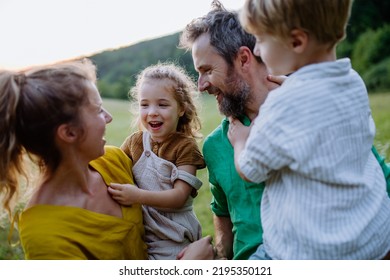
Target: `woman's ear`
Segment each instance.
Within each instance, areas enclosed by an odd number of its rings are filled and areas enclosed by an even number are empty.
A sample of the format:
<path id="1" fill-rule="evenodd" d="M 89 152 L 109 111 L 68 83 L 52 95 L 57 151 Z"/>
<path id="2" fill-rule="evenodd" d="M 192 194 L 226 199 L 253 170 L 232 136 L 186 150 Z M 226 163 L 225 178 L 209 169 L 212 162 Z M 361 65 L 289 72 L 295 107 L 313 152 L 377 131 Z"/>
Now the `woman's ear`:
<path id="1" fill-rule="evenodd" d="M 300 29 L 294 29 L 291 31 L 291 35 L 290 40 L 291 38 L 290 46 L 292 47 L 293 51 L 299 54 L 301 54 L 306 48 L 308 44 L 308 33 Z"/>
<path id="2" fill-rule="evenodd" d="M 61 124 L 57 129 L 56 133 L 58 138 L 65 142 L 72 143 L 76 141 L 78 136 L 76 127 L 73 126 L 69 124 Z"/>

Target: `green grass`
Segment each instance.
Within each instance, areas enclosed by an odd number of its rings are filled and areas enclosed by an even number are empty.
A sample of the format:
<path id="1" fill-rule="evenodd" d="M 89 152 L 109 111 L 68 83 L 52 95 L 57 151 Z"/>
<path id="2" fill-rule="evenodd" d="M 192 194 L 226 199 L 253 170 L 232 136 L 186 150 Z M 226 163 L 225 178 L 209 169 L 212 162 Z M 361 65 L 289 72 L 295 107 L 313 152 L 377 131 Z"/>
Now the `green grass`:
<path id="1" fill-rule="evenodd" d="M 370 103 L 372 110 L 372 114 L 375 121 L 376 127 L 376 136 L 374 142 L 377 149 L 382 156 L 385 156 L 387 162 L 390 162 L 390 93 L 379 93 L 375 94 L 370 94 Z"/>
<path id="2" fill-rule="evenodd" d="M 374 143 L 380 153 L 390 162 L 390 93 L 383 93 L 381 94 L 374 94 L 370 95 L 370 99 L 373 116 L 376 123 L 377 131 Z M 107 127 L 106 138 L 108 144 L 119 146 L 123 141 L 132 131 L 130 127 L 131 121 L 131 116 L 129 112 L 129 102 L 125 101 L 105 99 L 103 104 L 106 108 L 113 116 L 113 121 Z M 210 208 L 211 195 L 207 178 L 207 170 L 204 169 L 198 172 L 199 177 L 203 182 L 203 186 L 194 202 L 195 211 L 201 223 L 203 230 L 203 235 L 213 235 L 212 214 Z M 203 126 L 202 133 L 206 137 L 220 122 L 222 118 L 217 109 L 215 100 L 212 96 L 204 95 L 202 101 L 202 105 L 201 117 Z M 20 246 L 11 247 L 7 241 L 7 237 L 9 229 L 9 223 L 5 217 L 0 225 L 0 259 L 23 259 L 23 253 Z M 202 140 L 199 145 L 202 146 Z"/>

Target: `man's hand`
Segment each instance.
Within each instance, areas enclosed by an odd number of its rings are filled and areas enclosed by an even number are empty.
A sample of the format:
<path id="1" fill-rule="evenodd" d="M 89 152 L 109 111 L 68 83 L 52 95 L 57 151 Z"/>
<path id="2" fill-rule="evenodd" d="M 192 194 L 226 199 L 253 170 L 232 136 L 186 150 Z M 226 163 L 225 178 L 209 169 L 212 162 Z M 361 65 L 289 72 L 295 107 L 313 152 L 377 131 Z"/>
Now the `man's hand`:
<path id="1" fill-rule="evenodd" d="M 212 237 L 210 236 L 206 236 L 201 239 L 196 241 L 192 243 L 186 247 L 177 255 L 176 259 L 179 260 L 210 260 L 214 259 L 215 255 L 215 251 L 212 245 Z"/>

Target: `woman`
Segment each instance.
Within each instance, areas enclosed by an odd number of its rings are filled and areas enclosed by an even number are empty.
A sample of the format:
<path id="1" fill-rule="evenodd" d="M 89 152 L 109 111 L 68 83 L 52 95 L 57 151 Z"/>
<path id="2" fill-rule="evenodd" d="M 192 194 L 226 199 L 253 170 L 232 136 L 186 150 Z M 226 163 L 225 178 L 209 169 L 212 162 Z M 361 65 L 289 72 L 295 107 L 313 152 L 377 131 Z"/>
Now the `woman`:
<path id="1" fill-rule="evenodd" d="M 132 163 L 119 148 L 105 146 L 104 136 L 106 124 L 112 121 L 112 117 L 102 106 L 102 101 L 96 86 L 96 69 L 89 60 L 74 62 L 67 62 L 17 73 L 9 71 L 0 71 L 0 117 L 3 121 L 0 127 L 1 142 L 0 149 L 0 191 L 5 193 L 4 206 L 10 212 L 10 201 L 19 188 L 19 178 L 27 172 L 24 166 L 26 154 L 39 165 L 39 181 L 32 197 L 20 216 L 19 229 L 22 245 L 27 259 L 147 259 L 146 246 L 143 240 L 142 210 L 139 204 L 128 207 L 121 206 L 112 199 L 106 190 L 109 183 L 133 183 L 131 171 Z"/>

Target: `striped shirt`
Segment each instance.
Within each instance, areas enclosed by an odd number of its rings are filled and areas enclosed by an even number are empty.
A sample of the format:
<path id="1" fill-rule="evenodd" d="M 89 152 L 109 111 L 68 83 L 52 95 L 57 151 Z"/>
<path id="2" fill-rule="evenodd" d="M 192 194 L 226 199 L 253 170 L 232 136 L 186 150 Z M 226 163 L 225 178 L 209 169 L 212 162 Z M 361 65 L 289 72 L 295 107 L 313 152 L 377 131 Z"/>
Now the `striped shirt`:
<path id="1" fill-rule="evenodd" d="M 261 204 L 261 217 L 264 231 L 263 238 L 266 252 L 274 259 L 381 259 L 390 249 L 390 200 L 387 195 L 383 173 L 371 150 L 375 133 L 375 126 L 370 112 L 368 96 L 364 83 L 356 72 L 352 70 L 349 58 L 335 61 L 309 65 L 297 71 L 279 88 L 270 93 L 264 104 L 260 107 L 260 114 L 255 121 L 243 152 L 240 156 L 238 163 L 243 174 L 253 182 L 267 181 Z"/>

